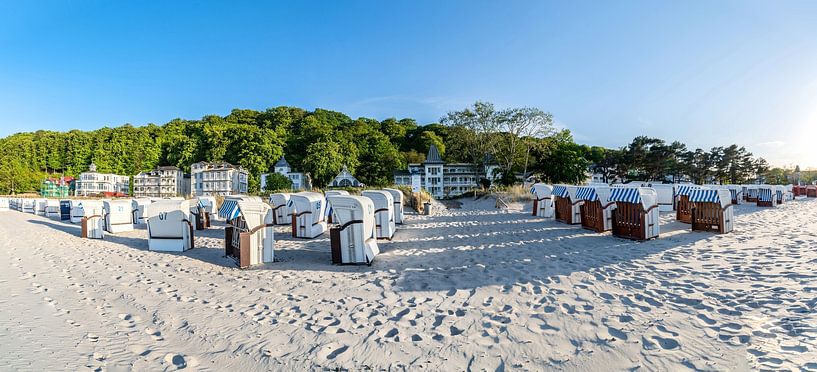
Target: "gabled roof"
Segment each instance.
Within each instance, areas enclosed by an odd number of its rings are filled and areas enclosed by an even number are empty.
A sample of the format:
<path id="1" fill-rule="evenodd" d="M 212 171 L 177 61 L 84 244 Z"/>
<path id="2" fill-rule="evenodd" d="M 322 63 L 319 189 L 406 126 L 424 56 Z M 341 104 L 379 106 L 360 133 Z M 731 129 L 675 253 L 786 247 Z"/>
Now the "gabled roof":
<path id="1" fill-rule="evenodd" d="M 278 160 L 274 166 L 277 167 L 286 167 L 291 168 L 290 164 L 289 164 L 285 158 L 285 156 L 282 156 L 280 160 Z"/>
<path id="2" fill-rule="evenodd" d="M 444 163 L 441 158 L 440 154 L 436 146 L 437 145 L 431 144 L 429 151 L 427 155 L 426 160 L 424 163 L 429 163 L 442 164 Z"/>

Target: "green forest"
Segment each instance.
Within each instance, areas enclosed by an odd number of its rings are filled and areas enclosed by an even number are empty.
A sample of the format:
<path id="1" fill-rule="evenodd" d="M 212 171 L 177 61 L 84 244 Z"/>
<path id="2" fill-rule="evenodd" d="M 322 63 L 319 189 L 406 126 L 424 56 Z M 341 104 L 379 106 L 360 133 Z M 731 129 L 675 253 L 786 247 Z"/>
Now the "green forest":
<path id="1" fill-rule="evenodd" d="M 187 171 L 193 162 L 222 160 L 243 166 L 250 172 L 249 192 L 258 192 L 260 174 L 267 172 L 284 153 L 295 170 L 309 173 L 316 187 L 328 184 L 344 165 L 362 182 L 373 187 L 392 184 L 393 171 L 406 168 L 407 163 L 422 162 L 431 144 L 436 144 L 445 161 L 470 163 L 475 165 L 498 164 L 501 184 L 516 183 L 519 174 L 532 174 L 547 182 L 584 182 L 588 168 L 602 174 L 610 180 L 690 180 L 700 183 L 710 178 L 723 183 L 743 183 L 764 175 L 770 183 L 784 183 L 793 170 L 770 169 L 766 162 L 736 145 L 709 149 L 687 149 L 684 144 L 640 136 L 622 148 L 614 149 L 576 144 L 569 130 L 556 130 L 551 114 L 535 108 L 514 108 L 499 110 L 489 103 L 477 102 L 471 106 L 448 113 L 437 123 L 421 124 L 410 118 L 377 120 L 363 117 L 354 119 L 343 113 L 321 109 L 312 111 L 284 106 L 263 110 L 235 109 L 226 116 L 208 115 L 198 120 L 176 119 L 160 125 L 106 127 L 91 131 L 72 130 L 67 132 L 42 131 L 19 133 L 0 139 L 0 194 L 11 194 L 37 190 L 44 178 L 57 175 L 76 176 L 94 162 L 100 172 L 132 175 L 163 165 L 175 165 Z M 810 181 L 815 175 L 804 171 L 805 180 Z"/>

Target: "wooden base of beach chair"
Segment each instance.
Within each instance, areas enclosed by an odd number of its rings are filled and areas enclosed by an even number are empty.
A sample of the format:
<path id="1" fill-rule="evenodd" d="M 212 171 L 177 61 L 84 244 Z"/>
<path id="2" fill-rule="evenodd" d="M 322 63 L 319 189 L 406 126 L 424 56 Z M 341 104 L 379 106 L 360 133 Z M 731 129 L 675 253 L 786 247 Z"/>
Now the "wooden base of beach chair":
<path id="1" fill-rule="evenodd" d="M 681 195 L 678 199 L 676 206 L 676 218 L 679 222 L 690 224 L 692 219 L 691 210 L 692 206 L 687 195 Z"/>
<path id="2" fill-rule="evenodd" d="M 746 200 L 748 203 L 756 203 L 758 200 L 758 198 L 756 197 L 747 197 Z"/>
<path id="3" fill-rule="evenodd" d="M 532 216 L 536 216 L 537 215 L 538 207 L 538 200 L 535 198 L 534 197 L 533 203 Z"/>
<path id="4" fill-rule="evenodd" d="M 725 209 L 721 208 L 720 204 L 714 203 L 703 202 L 701 203 L 695 203 L 692 212 L 691 226 L 693 231 L 701 231 L 721 233 L 721 234 L 726 233 L 726 227 L 727 223 L 732 222 L 725 219 Z M 731 207 L 733 205 L 729 205 L 727 208 Z"/>
<path id="5" fill-rule="evenodd" d="M 583 228 L 591 230 L 600 233 L 605 232 L 605 223 L 604 210 L 600 201 L 586 201 L 580 206 L 581 214 L 581 224 Z"/>
<path id="6" fill-rule="evenodd" d="M 641 241 L 648 240 L 646 236 L 647 218 L 649 211 L 645 211 L 640 203 L 617 203 L 617 208 L 612 211 L 612 232 L 615 236 L 628 239 Z M 653 206 L 650 210 L 657 207 Z"/>
<path id="7" fill-rule="evenodd" d="M 762 201 L 758 200 L 757 202 L 757 206 L 760 207 L 774 207 L 774 203 L 771 201 Z"/>
<path id="8" fill-rule="evenodd" d="M 559 197 L 554 199 L 555 215 L 555 220 L 568 224 L 573 224 L 572 204 L 569 198 L 563 198 Z"/>

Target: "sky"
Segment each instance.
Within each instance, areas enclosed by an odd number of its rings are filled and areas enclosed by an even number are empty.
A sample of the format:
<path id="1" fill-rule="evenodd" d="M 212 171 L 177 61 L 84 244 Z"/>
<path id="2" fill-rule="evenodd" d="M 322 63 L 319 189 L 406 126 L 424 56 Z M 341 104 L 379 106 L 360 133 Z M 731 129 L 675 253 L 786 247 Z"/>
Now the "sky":
<path id="1" fill-rule="evenodd" d="M 493 102 L 498 108 L 532 106 L 551 112 L 559 126 L 572 130 L 576 142 L 617 148 L 639 135 L 682 141 L 693 149 L 738 143 L 777 166 L 817 167 L 817 1 L 528 1 L 150 1 L 107 1 L 43 0 L 0 3 L 0 137 L 22 131 L 92 129 L 104 126 L 162 124 L 176 117 L 195 119 L 211 114 L 226 115 L 233 108 L 263 109 L 282 105 L 337 110 L 354 117 L 417 119 L 421 123 L 437 122 L 446 112 L 464 108 L 478 100 Z"/>

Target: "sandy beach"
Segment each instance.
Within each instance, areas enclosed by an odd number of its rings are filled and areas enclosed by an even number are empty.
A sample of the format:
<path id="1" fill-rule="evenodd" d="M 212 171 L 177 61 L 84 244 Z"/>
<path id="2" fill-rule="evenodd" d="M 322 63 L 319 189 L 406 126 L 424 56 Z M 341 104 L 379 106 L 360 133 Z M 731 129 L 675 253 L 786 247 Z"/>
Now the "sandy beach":
<path id="1" fill-rule="evenodd" d="M 444 210 L 433 216 L 408 215 L 392 241 L 380 241 L 381 253 L 372 266 L 332 266 L 330 262 L 328 233 L 315 240 L 293 240 L 286 227 L 276 227 L 276 263 L 243 271 L 223 255 L 223 222 L 195 236 L 196 249 L 180 254 L 148 252 L 145 228 L 96 240 L 80 240 L 78 226 L 18 212 L 0 212 L 0 284 L 0 370 L 177 370 L 312 370 L 316 369 L 385 370 L 692 370 L 817 369 L 817 199 L 790 202 L 773 209 L 739 204 L 735 232 L 726 235 L 692 232 L 670 214 L 662 214 L 661 237 L 641 244 L 530 216 L 530 205 L 512 204 L 508 210 L 495 210 L 493 201 L 465 201 L 461 209 Z"/>

